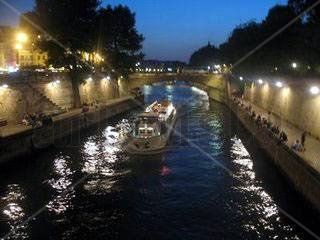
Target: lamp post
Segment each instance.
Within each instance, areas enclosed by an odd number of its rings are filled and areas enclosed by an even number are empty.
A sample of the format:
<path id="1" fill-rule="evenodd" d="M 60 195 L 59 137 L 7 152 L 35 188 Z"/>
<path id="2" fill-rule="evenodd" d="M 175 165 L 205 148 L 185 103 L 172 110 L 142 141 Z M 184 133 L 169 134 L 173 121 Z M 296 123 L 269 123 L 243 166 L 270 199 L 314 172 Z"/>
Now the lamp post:
<path id="1" fill-rule="evenodd" d="M 18 32 L 16 36 L 16 41 L 15 48 L 17 51 L 17 65 L 20 65 L 20 52 L 23 48 L 23 44 L 27 42 L 28 40 L 28 35 L 26 33 L 22 32 Z"/>

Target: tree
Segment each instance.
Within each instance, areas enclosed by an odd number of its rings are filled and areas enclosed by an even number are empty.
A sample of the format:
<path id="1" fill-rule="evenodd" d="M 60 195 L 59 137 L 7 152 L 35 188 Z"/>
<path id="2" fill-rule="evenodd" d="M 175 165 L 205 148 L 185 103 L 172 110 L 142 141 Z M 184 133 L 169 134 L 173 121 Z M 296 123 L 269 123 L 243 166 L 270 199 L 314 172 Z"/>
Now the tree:
<path id="1" fill-rule="evenodd" d="M 269 70 L 276 67 L 286 71 L 291 68 L 290 63 L 294 61 L 303 61 L 303 57 L 305 49 L 303 36 L 302 29 L 302 22 L 298 20 L 295 23 L 275 37 L 258 51 L 260 51 L 260 59 L 265 65 Z M 271 36 L 295 18 L 296 16 L 295 12 L 288 6 L 284 5 L 277 5 L 270 9 L 266 19 L 262 22 L 261 29 L 265 39 Z"/>
<path id="2" fill-rule="evenodd" d="M 210 41 L 207 46 L 201 48 L 192 54 L 192 55 L 190 59 L 189 64 L 193 66 L 206 66 L 211 65 L 218 62 L 218 50 L 215 46 L 210 44 Z"/>
<path id="3" fill-rule="evenodd" d="M 37 28 L 45 32 L 39 43 L 39 47 L 44 51 L 48 53 L 48 58 L 49 64 L 58 67 L 64 67 L 68 69 L 74 93 L 74 107 L 79 107 L 81 103 L 80 102 L 79 85 L 83 80 L 85 75 L 92 71 L 92 67 L 82 60 L 81 52 L 91 52 L 94 47 L 94 31 L 97 7 L 99 6 L 99 0 L 36 0 L 36 5 L 33 13 L 28 13 L 33 17 L 33 21 L 37 24 Z"/>
<path id="4" fill-rule="evenodd" d="M 142 45 L 144 38 L 141 34 L 139 34 L 136 28 L 135 14 L 131 12 L 128 7 L 120 5 L 112 7 L 110 5 L 105 8 L 101 8 L 98 12 L 97 22 L 99 26 L 97 34 L 99 52 L 106 56 L 106 60 L 107 68 L 116 70 L 122 74 L 128 73 L 129 69 L 134 67 L 137 61 L 141 60 L 143 58 L 143 54 L 141 53 Z"/>
<path id="5" fill-rule="evenodd" d="M 253 21 L 248 22 L 248 23 L 240 25 L 234 29 L 232 33 L 227 42 L 220 46 L 220 58 L 225 62 L 230 64 L 234 64 L 238 61 L 253 49 L 264 40 L 264 37 L 261 30 L 261 25 Z M 256 52 L 255 53 L 239 65 L 237 67 L 234 71 L 253 71 L 253 66 L 256 67 L 260 60 Z"/>
<path id="6" fill-rule="evenodd" d="M 317 2 L 319 1 L 315 0 L 289 0 L 288 2 L 288 6 L 292 8 L 296 13 L 297 14 L 299 14 L 303 12 L 313 5 Z M 305 15 L 307 21 L 310 22 L 316 23 L 319 22 L 320 18 L 320 5 L 318 4 L 317 6 L 313 8 L 307 13 Z"/>
<path id="7" fill-rule="evenodd" d="M 302 18 L 303 24 L 303 30 L 302 34 L 308 51 L 305 51 L 305 56 L 309 63 L 309 65 L 313 65 L 316 67 L 320 67 L 316 65 L 319 64 L 320 46 L 320 5 L 318 5 L 305 14 Z M 297 15 L 300 14 L 312 6 L 318 1 L 315 0 L 288 0 L 288 6 L 292 8 Z"/>

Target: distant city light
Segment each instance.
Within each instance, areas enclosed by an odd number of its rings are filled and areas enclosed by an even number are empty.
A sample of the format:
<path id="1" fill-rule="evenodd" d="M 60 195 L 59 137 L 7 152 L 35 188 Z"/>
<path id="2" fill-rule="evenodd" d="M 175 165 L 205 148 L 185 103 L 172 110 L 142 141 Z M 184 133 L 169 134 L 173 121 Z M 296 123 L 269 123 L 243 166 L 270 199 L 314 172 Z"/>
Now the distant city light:
<path id="1" fill-rule="evenodd" d="M 21 50 L 23 48 L 22 44 L 18 43 L 15 45 L 15 49 L 17 50 Z"/>
<path id="2" fill-rule="evenodd" d="M 297 63 L 293 62 L 292 64 L 292 68 L 296 69 L 298 67 Z"/>
<path id="3" fill-rule="evenodd" d="M 313 86 L 310 88 L 310 92 L 312 95 L 316 95 L 320 93 L 320 91 L 319 87 L 315 86 Z"/>
<path id="4" fill-rule="evenodd" d="M 12 66 L 9 66 L 7 70 L 9 74 L 10 73 L 17 72 L 19 69 Z"/>
<path id="5" fill-rule="evenodd" d="M 16 39 L 17 41 L 21 43 L 25 43 L 28 39 L 28 37 L 25 33 L 21 32 L 17 34 Z"/>
<path id="6" fill-rule="evenodd" d="M 107 80 L 111 80 L 111 77 L 109 76 L 106 77 Z"/>
<path id="7" fill-rule="evenodd" d="M 243 77 L 241 76 L 239 77 L 240 81 L 243 81 Z"/>
<path id="8" fill-rule="evenodd" d="M 261 86 L 263 84 L 263 80 L 262 79 L 258 79 L 258 82 Z"/>
<path id="9" fill-rule="evenodd" d="M 56 87 L 59 83 L 60 85 L 60 80 L 54 80 L 56 81 L 52 81 L 52 83 L 51 83 L 53 87 Z"/>
<path id="10" fill-rule="evenodd" d="M 207 67 L 209 71 L 211 68 L 210 66 Z"/>
<path id="11" fill-rule="evenodd" d="M 279 88 L 282 88 L 283 87 L 283 83 L 279 81 L 277 81 L 275 85 Z"/>

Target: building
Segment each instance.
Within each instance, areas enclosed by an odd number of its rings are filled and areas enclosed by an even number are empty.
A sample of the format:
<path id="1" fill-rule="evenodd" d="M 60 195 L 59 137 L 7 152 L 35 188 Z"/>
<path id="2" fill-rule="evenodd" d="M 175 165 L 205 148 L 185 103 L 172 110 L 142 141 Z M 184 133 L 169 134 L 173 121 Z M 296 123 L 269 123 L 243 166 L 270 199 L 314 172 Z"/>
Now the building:
<path id="1" fill-rule="evenodd" d="M 5 70 L 10 69 L 15 67 L 17 63 L 17 58 L 16 53 L 12 39 L 14 38 L 14 28 L 5 26 L 0 26 L 0 70 Z"/>
<path id="2" fill-rule="evenodd" d="M 46 62 L 48 57 L 47 54 L 36 49 L 31 48 L 29 49 L 24 49 L 18 50 L 17 63 L 20 68 L 29 67 L 45 67 L 47 66 Z"/>
<path id="3" fill-rule="evenodd" d="M 20 68 L 33 67 L 45 67 L 47 60 L 47 54 L 43 52 L 36 48 L 35 43 L 39 37 L 37 35 L 29 34 L 29 35 L 25 33 L 20 31 L 16 28 L 9 27 L 5 26 L 0 26 L 0 70 L 5 71 L 9 71 Z"/>

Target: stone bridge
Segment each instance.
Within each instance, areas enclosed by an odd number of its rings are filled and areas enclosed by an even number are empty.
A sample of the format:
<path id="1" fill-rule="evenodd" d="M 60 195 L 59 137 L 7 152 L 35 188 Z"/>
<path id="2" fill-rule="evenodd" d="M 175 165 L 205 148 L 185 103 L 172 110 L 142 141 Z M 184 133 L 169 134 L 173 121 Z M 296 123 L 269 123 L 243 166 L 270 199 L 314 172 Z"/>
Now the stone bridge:
<path id="1" fill-rule="evenodd" d="M 227 102 L 230 90 L 230 86 L 226 76 L 222 75 L 211 74 L 199 73 L 161 73 L 157 74 L 134 74 L 130 75 L 129 80 L 119 81 L 119 89 L 120 93 L 124 93 L 128 92 L 132 89 L 146 85 L 162 82 L 170 82 L 175 80 L 179 80 L 187 82 L 192 86 L 194 86 L 207 92 L 210 98 L 223 103 Z"/>

